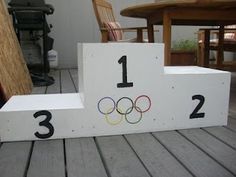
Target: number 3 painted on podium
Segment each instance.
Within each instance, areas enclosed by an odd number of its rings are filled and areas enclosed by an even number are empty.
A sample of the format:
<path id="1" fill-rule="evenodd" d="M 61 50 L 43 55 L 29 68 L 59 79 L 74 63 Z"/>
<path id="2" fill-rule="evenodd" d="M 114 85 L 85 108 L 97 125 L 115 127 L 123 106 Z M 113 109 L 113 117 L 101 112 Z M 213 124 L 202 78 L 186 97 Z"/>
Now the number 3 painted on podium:
<path id="1" fill-rule="evenodd" d="M 34 115 L 35 118 L 37 118 L 41 116 L 46 116 L 46 119 L 40 122 L 39 125 L 39 126 L 43 126 L 49 129 L 49 133 L 45 134 L 41 134 L 38 132 L 37 132 L 34 134 L 37 138 L 42 139 L 46 139 L 51 137 L 52 135 L 53 137 L 54 132 L 54 128 L 50 122 L 51 118 L 52 118 L 52 114 L 48 111 L 38 111 L 40 112 L 36 112 Z"/>

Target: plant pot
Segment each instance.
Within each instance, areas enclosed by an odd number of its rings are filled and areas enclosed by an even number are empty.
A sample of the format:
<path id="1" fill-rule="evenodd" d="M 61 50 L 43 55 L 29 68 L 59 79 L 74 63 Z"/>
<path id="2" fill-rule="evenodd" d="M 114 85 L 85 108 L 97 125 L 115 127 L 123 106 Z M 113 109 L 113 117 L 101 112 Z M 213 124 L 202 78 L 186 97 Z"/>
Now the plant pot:
<path id="1" fill-rule="evenodd" d="M 171 51 L 171 65 L 174 66 L 187 66 L 196 65 L 196 52 L 194 51 L 183 51 L 185 50 L 181 51 L 182 50 L 178 51 L 173 51 L 175 50 Z"/>

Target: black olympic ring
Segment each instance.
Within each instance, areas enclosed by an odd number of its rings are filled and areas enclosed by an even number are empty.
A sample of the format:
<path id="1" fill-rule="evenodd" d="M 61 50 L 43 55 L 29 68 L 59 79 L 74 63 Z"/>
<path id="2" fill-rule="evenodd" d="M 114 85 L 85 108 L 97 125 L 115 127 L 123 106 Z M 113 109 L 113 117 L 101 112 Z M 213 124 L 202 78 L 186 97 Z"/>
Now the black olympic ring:
<path id="1" fill-rule="evenodd" d="M 133 101 L 131 101 L 133 100 L 128 97 L 123 97 L 119 99 L 116 104 L 116 110 L 119 114 L 124 115 L 129 114 L 133 111 L 134 105 Z M 131 108 L 130 106 L 131 109 L 127 112 L 128 111 L 124 112 L 120 112 L 119 109 L 120 111 L 119 106 L 119 102 L 124 99 L 125 99 L 126 99 L 130 101 L 131 103 Z"/>

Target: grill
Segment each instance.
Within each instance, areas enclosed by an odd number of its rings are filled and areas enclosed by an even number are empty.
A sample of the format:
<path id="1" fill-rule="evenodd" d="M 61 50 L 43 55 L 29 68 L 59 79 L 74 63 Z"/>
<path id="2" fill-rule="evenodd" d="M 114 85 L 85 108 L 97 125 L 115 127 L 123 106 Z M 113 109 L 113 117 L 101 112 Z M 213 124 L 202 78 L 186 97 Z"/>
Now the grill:
<path id="1" fill-rule="evenodd" d="M 28 64 L 28 67 L 30 71 L 32 80 L 35 86 L 46 86 L 50 85 L 54 83 L 54 79 L 48 75 L 50 68 L 48 59 L 47 55 L 48 51 L 52 49 L 54 40 L 50 37 L 48 35 L 50 32 L 52 26 L 47 24 L 46 16 L 54 13 L 54 9 L 52 5 L 46 4 L 44 0 L 11 0 L 8 5 L 9 5 L 8 11 L 12 15 L 13 23 L 14 28 L 20 44 L 22 40 L 22 31 L 26 31 L 29 32 L 30 40 L 34 43 L 42 39 L 42 56 L 41 63 L 36 65 Z"/>

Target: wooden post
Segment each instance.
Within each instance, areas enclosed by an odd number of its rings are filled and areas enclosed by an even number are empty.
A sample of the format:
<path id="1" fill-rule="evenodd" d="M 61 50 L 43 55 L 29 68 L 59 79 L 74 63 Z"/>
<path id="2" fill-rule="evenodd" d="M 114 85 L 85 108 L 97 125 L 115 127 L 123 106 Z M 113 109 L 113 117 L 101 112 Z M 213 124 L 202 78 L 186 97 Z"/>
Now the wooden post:
<path id="1" fill-rule="evenodd" d="M 152 24 L 147 20 L 148 34 L 148 39 L 149 43 L 154 43 L 154 33 L 153 24 Z"/>
<path id="2" fill-rule="evenodd" d="M 210 51 L 210 31 L 211 30 L 208 29 L 204 30 L 204 39 L 203 44 L 204 42 L 204 47 L 203 51 L 204 49 L 204 53 L 203 56 L 204 54 L 203 65 L 205 67 L 209 67 L 209 63 Z"/>
<path id="3" fill-rule="evenodd" d="M 0 0 L 0 47 L 0 85 L 1 83 L 3 93 L 5 98 L 8 99 L 13 95 L 27 94 L 31 92 L 32 88 L 32 83 L 23 55 L 12 24 L 8 11 L 6 7 L 5 2 L 4 0 Z"/>
<path id="4" fill-rule="evenodd" d="M 171 65 L 171 20 L 168 12 L 166 12 L 165 14 L 164 12 L 163 25 L 163 41 L 165 45 L 165 62 L 164 60 L 165 66 L 167 66 Z"/>
<path id="5" fill-rule="evenodd" d="M 219 32 L 219 39 L 218 43 L 217 56 L 217 68 L 222 68 L 222 64 L 224 60 L 224 45 L 223 47 L 224 43 L 224 25 L 220 25 Z"/>

